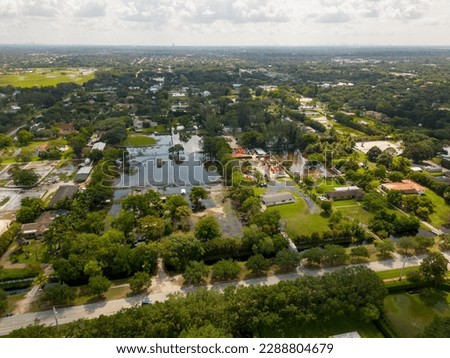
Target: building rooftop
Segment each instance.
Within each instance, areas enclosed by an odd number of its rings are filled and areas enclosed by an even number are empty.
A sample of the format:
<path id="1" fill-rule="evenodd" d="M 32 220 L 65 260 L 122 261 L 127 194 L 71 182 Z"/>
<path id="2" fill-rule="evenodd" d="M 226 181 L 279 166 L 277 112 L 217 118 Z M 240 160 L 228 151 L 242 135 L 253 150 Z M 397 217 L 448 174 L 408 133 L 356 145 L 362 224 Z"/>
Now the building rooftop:
<path id="1" fill-rule="evenodd" d="M 390 183 L 382 184 L 382 187 L 388 190 L 395 190 L 400 191 L 406 193 L 418 193 L 426 191 L 426 187 L 422 186 L 411 180 L 404 180 L 400 182 L 394 182 Z"/>
<path id="2" fill-rule="evenodd" d="M 279 193 L 277 194 L 271 194 L 262 196 L 262 201 L 267 205 L 285 201 L 291 202 L 289 201 L 294 201 L 294 196 L 290 193 Z"/>
<path id="3" fill-rule="evenodd" d="M 77 192 L 79 188 L 77 185 L 63 185 L 58 188 L 58 189 L 54 194 L 51 199 L 49 203 L 49 207 L 54 205 L 58 202 L 63 200 L 67 198 L 73 197 Z"/>
<path id="4" fill-rule="evenodd" d="M 97 150 L 103 151 L 105 149 L 106 145 L 106 143 L 104 142 L 97 142 L 93 145 L 92 150 L 96 149 Z"/>

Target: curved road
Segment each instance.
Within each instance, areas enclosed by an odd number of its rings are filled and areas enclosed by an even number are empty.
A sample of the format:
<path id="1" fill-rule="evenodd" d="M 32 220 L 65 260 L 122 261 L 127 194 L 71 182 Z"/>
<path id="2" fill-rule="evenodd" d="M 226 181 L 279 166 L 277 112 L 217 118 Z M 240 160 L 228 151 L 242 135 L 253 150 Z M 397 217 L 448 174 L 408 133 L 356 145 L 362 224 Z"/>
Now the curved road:
<path id="1" fill-rule="evenodd" d="M 127 298 L 120 299 L 58 309 L 57 314 L 59 324 L 65 324 L 82 318 L 89 319 L 96 318 L 102 315 L 110 315 L 116 313 L 122 309 L 138 306 L 145 295 L 139 295 Z M 218 283 L 207 287 L 210 289 L 222 290 L 226 286 L 239 284 L 244 286 L 259 285 L 273 285 L 283 280 L 292 280 L 305 275 L 318 276 L 341 269 L 343 267 L 337 267 L 313 270 L 299 266 L 297 272 L 258 278 L 237 282 Z M 0 319 L 0 336 L 5 335 L 16 329 L 30 325 L 39 322 L 40 324 L 55 325 L 55 315 L 53 311 L 41 311 L 43 312 L 28 313 L 11 316 Z M 365 263 L 361 264 L 375 271 L 381 271 L 401 268 L 403 265 L 403 258 L 394 258 L 389 260 Z M 174 287 L 172 284 L 160 293 L 148 295 L 154 301 L 165 301 L 170 294 L 191 292 L 203 286 L 179 287 Z M 418 266 L 422 260 L 424 256 L 406 258 L 405 267 Z M 450 260 L 450 254 L 444 253 L 445 257 Z"/>

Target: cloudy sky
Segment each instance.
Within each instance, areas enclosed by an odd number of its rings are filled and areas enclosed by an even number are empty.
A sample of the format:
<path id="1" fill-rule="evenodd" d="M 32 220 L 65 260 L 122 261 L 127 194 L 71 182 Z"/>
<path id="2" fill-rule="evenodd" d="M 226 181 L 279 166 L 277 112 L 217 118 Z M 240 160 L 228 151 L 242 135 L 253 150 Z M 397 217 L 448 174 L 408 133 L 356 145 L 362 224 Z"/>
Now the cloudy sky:
<path id="1" fill-rule="evenodd" d="M 449 0 L 209 0 L 0 0 L 0 43 L 7 44 L 13 43 L 111 45 L 282 45 L 296 46 L 317 45 L 450 45 L 450 5 Z"/>

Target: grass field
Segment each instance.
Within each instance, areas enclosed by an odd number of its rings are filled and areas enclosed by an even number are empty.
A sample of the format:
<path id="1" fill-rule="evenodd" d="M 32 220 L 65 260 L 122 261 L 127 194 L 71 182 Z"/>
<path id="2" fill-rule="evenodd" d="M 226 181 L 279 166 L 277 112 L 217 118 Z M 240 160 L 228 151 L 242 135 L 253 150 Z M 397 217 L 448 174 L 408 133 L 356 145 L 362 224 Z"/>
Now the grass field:
<path id="1" fill-rule="evenodd" d="M 426 190 L 426 195 L 432 202 L 434 206 L 434 211 L 429 217 L 429 221 L 433 226 L 438 227 L 450 222 L 450 205 L 446 204 L 445 199 L 441 197 L 432 191 L 430 190 Z"/>
<path id="2" fill-rule="evenodd" d="M 36 240 L 32 240 L 29 244 L 19 248 L 11 254 L 11 261 L 14 263 L 23 263 L 27 264 L 36 263 L 42 263 L 45 255 L 46 251 L 45 245 L 41 242 Z"/>
<path id="3" fill-rule="evenodd" d="M 368 225 L 369 221 L 373 216 L 373 214 L 365 210 L 362 206 L 357 206 L 354 201 L 352 206 L 337 206 L 333 205 L 334 209 L 340 211 L 345 216 L 346 216 L 350 217 L 354 219 L 358 219 L 362 224 Z"/>
<path id="4" fill-rule="evenodd" d="M 364 133 L 354 129 L 341 124 L 336 122 L 333 122 L 333 126 L 336 130 L 345 134 L 349 134 L 356 137 L 367 137 L 368 135 Z"/>
<path id="5" fill-rule="evenodd" d="M 25 269 L 4 269 L 0 270 L 0 282 L 3 281 L 15 280 L 27 278 L 34 277 L 38 274 L 28 269 L 24 268 Z"/>
<path id="6" fill-rule="evenodd" d="M 292 338 L 303 337 L 326 338 L 335 335 L 356 331 L 364 338 L 383 338 L 383 336 L 374 323 L 369 323 L 363 322 L 360 318 L 356 317 L 346 317 L 325 323 L 323 322 L 305 325 L 303 322 L 299 321 L 297 325 L 284 325 L 281 327 L 271 327 L 263 330 L 262 337 L 266 337 L 277 338 L 281 337 Z"/>
<path id="7" fill-rule="evenodd" d="M 28 71 L 20 71 L 3 74 L 5 73 L 0 74 L 0 86 L 12 85 L 19 88 L 30 88 L 35 86 L 40 87 L 54 86 L 60 83 L 66 82 L 71 83 L 82 84 L 94 78 L 95 77 L 94 70 L 90 69 L 78 69 L 72 68 L 60 69 L 40 68 L 36 68 Z"/>
<path id="8" fill-rule="evenodd" d="M 156 144 L 157 140 L 151 137 L 144 135 L 129 135 L 127 139 L 121 144 L 128 147 L 141 147 L 152 146 Z"/>
<path id="9" fill-rule="evenodd" d="M 281 218 L 286 224 L 286 231 L 290 237 L 294 237 L 298 235 L 309 235 L 315 232 L 321 232 L 328 231 L 328 219 L 319 215 L 311 215 L 308 211 L 306 202 L 297 194 L 292 194 L 295 196 L 296 202 L 291 204 L 280 205 L 271 207 L 266 210 L 271 211 L 279 211 Z"/>
<path id="10" fill-rule="evenodd" d="M 399 278 L 401 270 L 402 269 L 393 269 L 391 270 L 375 272 L 380 279 L 385 280 Z M 405 267 L 402 274 L 402 282 L 406 275 L 409 271 L 413 271 L 418 269 L 420 267 L 418 266 L 415 266 L 411 267 Z"/>
<path id="11" fill-rule="evenodd" d="M 389 295 L 385 300 L 385 308 L 388 318 L 400 334 L 404 337 L 415 337 L 420 333 L 426 325 L 430 324 L 436 314 L 443 317 L 450 317 L 450 293 L 443 291 L 426 291 L 429 293 L 416 293 L 412 294 L 408 293 L 404 293 Z"/>

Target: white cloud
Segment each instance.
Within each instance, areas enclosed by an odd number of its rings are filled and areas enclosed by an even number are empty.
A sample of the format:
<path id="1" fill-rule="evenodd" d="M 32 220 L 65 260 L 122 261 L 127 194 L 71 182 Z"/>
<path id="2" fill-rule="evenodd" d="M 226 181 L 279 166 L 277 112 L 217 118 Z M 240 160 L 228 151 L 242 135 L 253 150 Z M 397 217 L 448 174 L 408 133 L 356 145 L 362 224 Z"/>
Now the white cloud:
<path id="1" fill-rule="evenodd" d="M 0 0 L 0 42 L 28 42 L 30 37 L 37 42 L 49 42 L 88 43 L 157 45 L 174 43 L 193 44 L 261 45 L 268 44 L 292 45 L 362 43 L 393 44 L 402 41 L 406 44 L 416 40 L 428 45 L 431 41 L 442 44 L 450 44 L 449 21 L 450 9 L 446 0 L 232 0 Z M 93 30 L 103 33 L 97 39 L 94 35 Z"/>
<path id="2" fill-rule="evenodd" d="M 45 17 L 52 17 L 56 16 L 59 12 L 60 6 L 64 4 L 57 0 L 22 0 L 22 9 L 21 14 L 26 16 Z"/>
<path id="3" fill-rule="evenodd" d="M 75 12 L 75 16 L 88 18 L 91 17 L 102 17 L 106 15 L 106 4 L 102 2 L 94 2 L 88 1 L 81 5 Z"/>

